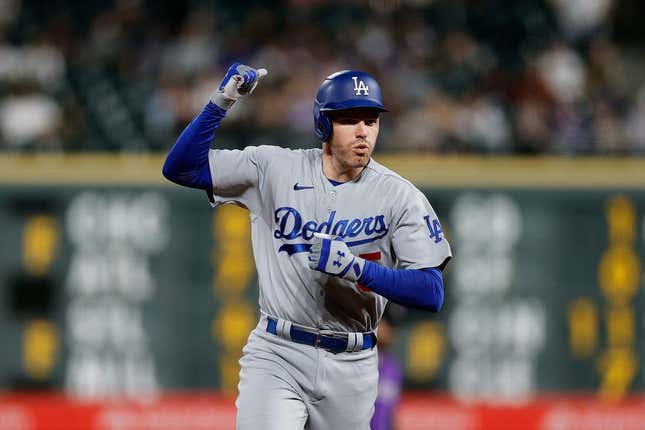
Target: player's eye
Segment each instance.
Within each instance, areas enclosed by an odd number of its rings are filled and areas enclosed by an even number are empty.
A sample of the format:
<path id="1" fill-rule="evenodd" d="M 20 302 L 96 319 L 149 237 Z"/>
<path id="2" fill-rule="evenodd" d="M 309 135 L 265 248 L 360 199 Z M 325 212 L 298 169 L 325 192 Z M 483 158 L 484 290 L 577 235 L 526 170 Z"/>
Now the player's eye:
<path id="1" fill-rule="evenodd" d="M 377 123 L 377 119 L 371 118 L 346 117 L 338 117 L 334 120 L 338 123 L 342 125 L 355 125 L 362 121 L 364 122 L 366 126 L 373 126 Z"/>

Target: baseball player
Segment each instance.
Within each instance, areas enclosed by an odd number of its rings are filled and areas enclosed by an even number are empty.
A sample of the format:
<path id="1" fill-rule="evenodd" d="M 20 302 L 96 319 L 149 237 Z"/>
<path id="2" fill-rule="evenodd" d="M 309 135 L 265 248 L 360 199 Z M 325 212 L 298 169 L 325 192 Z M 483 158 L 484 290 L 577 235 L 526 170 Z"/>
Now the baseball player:
<path id="1" fill-rule="evenodd" d="M 252 93 L 268 71 L 233 63 L 203 111 L 185 128 L 166 158 L 162 174 L 179 185 L 206 190 L 212 206 L 233 202 L 250 210 L 253 252 L 258 273 L 260 314 L 258 325 L 251 333 L 242 353 L 237 403 L 237 429 L 298 430 L 369 429 L 378 384 L 377 327 L 387 301 L 439 312 L 443 301 L 442 271 L 452 254 L 436 214 L 425 196 L 408 181 L 370 158 L 378 138 L 380 114 L 386 112 L 378 82 L 365 72 L 351 70 L 338 72 L 326 78 L 318 90 L 313 108 L 314 132 L 322 144 L 320 149 L 294 150 L 271 146 L 249 146 L 241 150 L 210 149 L 214 134 L 231 106 L 241 97 Z"/>

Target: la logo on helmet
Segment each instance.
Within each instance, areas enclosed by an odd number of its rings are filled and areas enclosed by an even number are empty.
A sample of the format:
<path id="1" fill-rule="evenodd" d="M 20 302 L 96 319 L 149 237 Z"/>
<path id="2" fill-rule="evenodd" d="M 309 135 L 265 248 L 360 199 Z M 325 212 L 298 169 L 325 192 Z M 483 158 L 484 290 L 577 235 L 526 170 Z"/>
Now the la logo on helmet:
<path id="1" fill-rule="evenodd" d="M 352 78 L 354 82 L 354 89 L 356 96 L 361 95 L 361 92 L 365 92 L 363 94 L 364 96 L 368 96 L 368 91 L 369 89 L 362 80 L 358 81 L 358 77 L 354 76 Z"/>

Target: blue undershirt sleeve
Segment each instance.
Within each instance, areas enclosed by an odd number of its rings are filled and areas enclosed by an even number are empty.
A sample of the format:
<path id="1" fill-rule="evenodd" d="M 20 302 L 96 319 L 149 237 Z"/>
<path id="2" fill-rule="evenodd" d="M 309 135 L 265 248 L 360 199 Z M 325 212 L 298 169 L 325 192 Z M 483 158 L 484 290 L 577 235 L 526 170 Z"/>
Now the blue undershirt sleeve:
<path id="1" fill-rule="evenodd" d="M 443 303 L 444 296 L 442 274 L 440 270 L 433 268 L 399 270 L 385 267 L 370 261 L 366 261 L 359 282 L 372 291 L 389 299 L 394 302 L 405 306 L 421 308 L 435 312 L 440 311 Z"/>
<path id="2" fill-rule="evenodd" d="M 199 115 L 194 118 L 183 131 L 170 151 L 167 156 L 162 171 L 164 176 L 171 181 L 183 186 L 211 191 L 213 187 L 208 159 L 208 155 L 215 131 L 220 125 L 227 111 L 209 101 Z"/>

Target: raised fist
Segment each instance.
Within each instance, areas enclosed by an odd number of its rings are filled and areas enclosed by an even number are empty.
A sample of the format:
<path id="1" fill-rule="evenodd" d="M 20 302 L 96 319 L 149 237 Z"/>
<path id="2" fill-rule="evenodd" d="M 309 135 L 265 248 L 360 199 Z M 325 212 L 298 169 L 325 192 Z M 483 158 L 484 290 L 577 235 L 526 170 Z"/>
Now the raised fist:
<path id="1" fill-rule="evenodd" d="M 217 89 L 211 97 L 211 101 L 215 104 L 224 109 L 229 109 L 239 98 L 252 92 L 258 84 L 262 78 L 266 76 L 268 72 L 265 68 L 254 69 L 248 66 L 238 63 L 234 63 L 228 70 L 224 78 Z"/>

